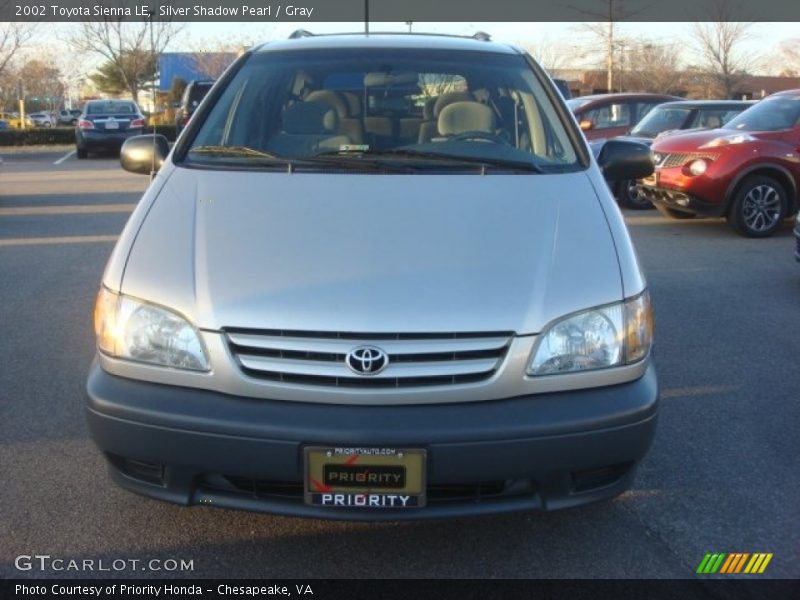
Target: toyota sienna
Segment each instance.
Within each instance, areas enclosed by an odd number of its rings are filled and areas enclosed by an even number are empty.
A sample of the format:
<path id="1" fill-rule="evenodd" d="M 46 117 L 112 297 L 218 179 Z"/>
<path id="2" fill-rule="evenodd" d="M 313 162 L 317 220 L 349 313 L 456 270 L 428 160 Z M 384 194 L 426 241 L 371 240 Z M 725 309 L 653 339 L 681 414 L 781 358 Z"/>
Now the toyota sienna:
<path id="1" fill-rule="evenodd" d="M 126 141 L 120 161 L 129 171 L 156 175 L 128 222 L 108 262 L 96 303 L 97 356 L 88 379 L 87 417 L 92 437 L 107 458 L 113 480 L 133 492 L 186 505 L 208 505 L 292 515 L 351 520 L 414 519 L 533 509 L 552 510 L 611 498 L 627 489 L 655 434 L 658 388 L 651 358 L 652 316 L 648 290 L 623 220 L 603 179 L 635 179 L 653 172 L 648 147 L 627 141 L 609 141 L 596 160 L 553 82 L 525 52 L 486 38 L 387 34 L 314 36 L 302 31 L 288 40 L 265 44 L 242 55 L 213 86 L 171 151 L 163 137 L 143 136 Z"/>

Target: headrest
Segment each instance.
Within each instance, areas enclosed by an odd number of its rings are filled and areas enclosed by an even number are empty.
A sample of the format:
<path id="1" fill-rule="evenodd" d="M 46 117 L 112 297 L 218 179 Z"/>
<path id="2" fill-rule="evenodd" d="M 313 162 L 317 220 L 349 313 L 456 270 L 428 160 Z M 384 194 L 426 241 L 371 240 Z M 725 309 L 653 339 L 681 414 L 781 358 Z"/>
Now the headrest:
<path id="1" fill-rule="evenodd" d="M 423 108 L 423 120 L 430 121 L 434 120 L 434 107 L 439 97 L 432 97 L 425 101 Z"/>
<path id="2" fill-rule="evenodd" d="M 439 96 L 434 105 L 433 116 L 437 119 L 441 113 L 441 112 L 444 107 L 455 102 L 468 101 L 474 101 L 474 97 L 468 92 L 449 92 Z"/>
<path id="3" fill-rule="evenodd" d="M 496 125 L 495 115 L 491 108 L 478 102 L 472 101 L 465 101 L 450 104 L 444 107 L 439 115 L 437 127 L 440 135 L 455 135 L 471 131 L 494 132 Z"/>
<path id="4" fill-rule="evenodd" d="M 348 115 L 351 117 L 359 117 L 361 114 L 361 101 L 359 95 L 353 92 L 342 92 L 342 95 L 347 103 L 348 107 Z"/>
<path id="5" fill-rule="evenodd" d="M 311 93 L 305 98 L 305 102 L 322 102 L 329 105 L 335 109 L 339 118 L 346 118 L 348 115 L 348 107 L 346 102 L 337 92 L 329 90 L 319 90 Z"/>
<path id="6" fill-rule="evenodd" d="M 331 133 L 338 127 L 338 118 L 335 110 L 328 103 L 316 102 L 299 102 L 292 105 L 285 110 L 283 116 L 283 129 L 285 133 L 293 134 L 316 135 Z"/>

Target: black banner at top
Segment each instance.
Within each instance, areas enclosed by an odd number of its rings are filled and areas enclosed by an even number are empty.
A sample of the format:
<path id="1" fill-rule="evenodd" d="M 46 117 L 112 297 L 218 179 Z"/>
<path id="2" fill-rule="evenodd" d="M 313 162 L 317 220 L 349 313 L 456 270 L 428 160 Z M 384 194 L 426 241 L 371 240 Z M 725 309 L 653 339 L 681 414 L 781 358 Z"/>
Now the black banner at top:
<path id="1" fill-rule="evenodd" d="M 800 22 L 800 0 L 760 0 L 756 2 L 735 0 L 392 0 L 230 0 L 0 0 L 0 21 L 51 22 L 74 22 L 106 19 L 191 21 L 268 22 L 355 22 L 364 20 L 367 15 L 370 22 L 576 22 L 599 21 L 642 22 L 745 21 L 756 22 Z"/>

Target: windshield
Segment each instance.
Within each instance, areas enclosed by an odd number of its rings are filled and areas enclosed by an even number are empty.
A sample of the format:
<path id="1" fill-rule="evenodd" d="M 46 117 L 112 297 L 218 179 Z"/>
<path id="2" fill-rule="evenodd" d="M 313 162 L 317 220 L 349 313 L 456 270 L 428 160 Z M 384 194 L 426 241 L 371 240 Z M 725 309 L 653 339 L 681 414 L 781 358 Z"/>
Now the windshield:
<path id="1" fill-rule="evenodd" d="M 98 102 L 88 104 L 86 108 L 86 114 L 90 115 L 109 114 L 133 114 L 137 111 L 132 103 L 128 102 L 106 101 L 108 102 Z"/>
<path id="2" fill-rule="evenodd" d="M 727 123 L 723 128 L 740 131 L 775 131 L 792 128 L 800 125 L 800 96 L 775 96 L 763 100 L 749 108 Z"/>
<path id="3" fill-rule="evenodd" d="M 653 108 L 631 131 L 632 135 L 650 138 L 655 138 L 658 134 L 668 130 L 681 129 L 690 113 L 692 109 L 688 108 L 666 107 L 661 106 Z"/>
<path id="4" fill-rule="evenodd" d="M 576 152 L 552 103 L 522 55 L 481 52 L 378 48 L 256 53 L 250 57 L 227 86 L 196 133 L 186 156 L 193 162 L 267 165 L 286 158 L 351 165 L 379 158 L 385 163 L 432 164 L 475 168 L 475 162 L 492 166 L 523 167 L 528 172 L 579 167 Z"/>
<path id="5" fill-rule="evenodd" d="M 582 98 L 573 98 L 566 101 L 567 105 L 573 112 L 592 101 L 592 99 Z"/>

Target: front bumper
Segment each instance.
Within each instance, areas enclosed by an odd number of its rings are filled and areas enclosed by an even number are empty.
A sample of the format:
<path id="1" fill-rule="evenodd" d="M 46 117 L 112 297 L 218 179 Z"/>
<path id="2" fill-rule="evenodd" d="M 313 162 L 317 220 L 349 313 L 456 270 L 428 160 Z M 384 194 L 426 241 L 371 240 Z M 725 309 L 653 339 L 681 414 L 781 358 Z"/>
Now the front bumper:
<path id="1" fill-rule="evenodd" d="M 654 366 L 650 365 L 642 378 L 629 383 L 586 390 L 541 394 L 494 401 L 453 404 L 387 406 L 332 405 L 255 399 L 127 379 L 105 373 L 95 360 L 87 384 L 87 417 L 91 436 L 109 460 L 111 476 L 121 486 L 144 495 L 185 505 L 199 504 L 307 517 L 370 521 L 450 517 L 530 509 L 550 510 L 582 505 L 610 498 L 630 488 L 636 466 L 650 448 L 656 427 L 658 388 Z M 428 505 L 417 509 L 369 509 L 320 507 L 303 504 L 303 449 L 304 445 L 406 447 L 427 448 Z"/>
<path id="2" fill-rule="evenodd" d="M 660 205 L 674 210 L 702 216 L 713 217 L 719 217 L 724 215 L 726 207 L 722 204 L 707 202 L 696 196 L 685 192 L 664 187 L 658 187 L 639 183 L 638 188 L 641 194 L 648 200 L 655 205 Z"/>
<path id="3" fill-rule="evenodd" d="M 143 130 L 140 128 L 122 131 L 113 131 L 107 132 L 103 131 L 81 130 L 76 134 L 76 145 L 85 149 L 119 149 L 128 138 L 141 135 Z"/>

